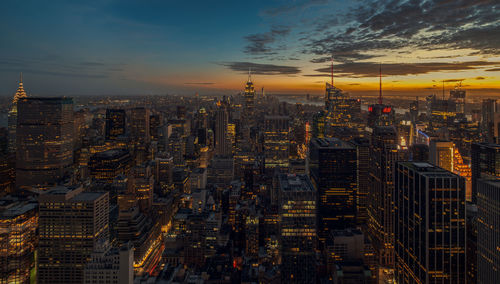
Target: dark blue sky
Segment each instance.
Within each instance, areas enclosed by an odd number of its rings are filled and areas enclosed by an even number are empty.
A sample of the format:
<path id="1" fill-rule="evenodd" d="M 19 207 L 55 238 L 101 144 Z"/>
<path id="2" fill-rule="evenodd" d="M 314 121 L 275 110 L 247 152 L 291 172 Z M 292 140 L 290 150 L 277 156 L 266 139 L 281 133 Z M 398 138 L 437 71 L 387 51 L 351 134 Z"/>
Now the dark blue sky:
<path id="1" fill-rule="evenodd" d="M 370 92 L 376 84 L 376 67 L 381 62 L 393 82 L 392 88 L 408 91 L 416 86 L 419 90 L 432 89 L 435 81 L 465 79 L 471 88 L 481 91 L 498 88 L 499 78 L 499 6 L 493 1 L 456 0 L 452 4 L 439 1 L 330 1 L 326 0 L 296 1 L 109 1 L 3 1 L 0 5 L 0 94 L 9 95 L 15 92 L 19 71 L 24 73 L 26 87 L 31 93 L 43 95 L 101 94 L 204 93 L 233 92 L 241 89 L 249 66 L 253 68 L 257 82 L 274 92 L 320 92 L 328 74 L 328 65 L 333 54 L 339 84 L 356 92 Z M 403 85 L 394 82 L 405 81 Z"/>

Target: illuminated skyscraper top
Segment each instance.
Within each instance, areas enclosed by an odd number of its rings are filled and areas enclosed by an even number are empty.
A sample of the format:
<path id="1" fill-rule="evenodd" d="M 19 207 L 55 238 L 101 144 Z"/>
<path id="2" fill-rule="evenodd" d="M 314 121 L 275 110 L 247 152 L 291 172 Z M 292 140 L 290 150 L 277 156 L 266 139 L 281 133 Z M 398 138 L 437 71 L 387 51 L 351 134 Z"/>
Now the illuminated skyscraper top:
<path id="1" fill-rule="evenodd" d="M 248 79 L 247 83 L 246 83 L 244 95 L 245 99 L 245 111 L 249 118 L 253 115 L 254 108 L 255 92 L 255 91 L 253 83 L 251 80 L 251 70 L 249 70 Z"/>
<path id="2" fill-rule="evenodd" d="M 13 103 L 16 104 L 19 99 L 26 98 L 27 96 L 27 94 L 24 89 L 23 84 L 23 79 L 22 74 L 21 72 L 20 77 L 19 86 L 17 90 L 13 99 Z"/>

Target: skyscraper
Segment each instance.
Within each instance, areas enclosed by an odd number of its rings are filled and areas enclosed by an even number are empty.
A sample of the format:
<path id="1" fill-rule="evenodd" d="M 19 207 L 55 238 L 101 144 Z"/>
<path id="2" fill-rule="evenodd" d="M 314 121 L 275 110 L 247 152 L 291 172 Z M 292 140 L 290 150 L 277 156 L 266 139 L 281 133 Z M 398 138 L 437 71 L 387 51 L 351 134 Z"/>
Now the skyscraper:
<path id="1" fill-rule="evenodd" d="M 352 140 L 349 142 L 356 148 L 357 156 L 357 202 L 356 200 L 357 214 L 356 218 L 358 224 L 366 225 L 368 218 L 367 208 L 370 196 L 369 195 L 369 191 L 370 185 L 369 180 L 370 158 L 370 142 L 368 138 L 359 137 Z"/>
<path id="2" fill-rule="evenodd" d="M 36 269 L 35 265 L 37 244 L 38 236 L 37 232 L 38 228 L 38 206 L 36 202 L 24 201 L 19 201 L 8 197 L 0 201 L 0 283 L 30 283 L 30 281 L 36 281 L 35 273 Z"/>
<path id="3" fill-rule="evenodd" d="M 16 187 L 46 186 L 55 184 L 70 173 L 73 160 L 73 98 L 58 97 L 42 98 L 31 97 L 18 100 L 17 137 Z"/>
<path id="4" fill-rule="evenodd" d="M 397 145 L 397 135 L 394 127 L 390 126 L 379 126 L 374 129 L 370 151 L 370 175 L 369 180 L 371 185 L 370 188 L 368 208 L 368 230 L 379 264 L 384 267 L 392 267 L 394 262 L 393 239 L 393 213 L 394 209 L 392 200 L 394 188 L 393 179 L 393 171 L 395 162 L 401 159 L 401 154 L 398 150 Z"/>
<path id="5" fill-rule="evenodd" d="M 328 234 L 328 231 L 336 229 L 342 229 L 356 225 L 356 203 L 357 181 L 357 152 L 354 146 L 337 138 L 313 138 L 310 143 L 309 158 L 309 164 L 311 181 L 318 191 L 319 201 L 318 205 L 319 223 L 318 223 L 320 239 L 324 240 Z"/>
<path id="6" fill-rule="evenodd" d="M 107 192 L 84 192 L 83 186 L 77 187 L 57 187 L 50 189 L 39 197 L 39 248 L 38 283 L 59 283 L 63 284 L 76 283 L 83 283 L 84 277 L 83 273 L 85 264 L 90 260 L 91 254 L 99 243 L 105 242 L 109 236 L 109 201 Z"/>
<path id="7" fill-rule="evenodd" d="M 482 102 L 482 107 L 481 111 L 482 117 L 481 124 L 484 136 L 483 138 L 483 142 L 494 143 L 494 135 L 495 131 L 494 126 L 495 113 L 497 113 L 498 109 L 497 103 L 495 99 L 484 99 Z"/>
<path id="8" fill-rule="evenodd" d="M 272 170 L 276 168 L 288 169 L 289 163 L 289 150 L 290 146 L 289 137 L 289 116 L 264 116 L 264 152 L 265 166 L 266 170 Z"/>
<path id="9" fill-rule="evenodd" d="M 294 175 L 280 174 L 278 177 L 279 213 L 280 217 L 281 255 L 282 262 L 281 267 L 281 273 L 283 281 L 287 283 L 316 283 L 316 261 L 315 257 L 316 241 L 316 190 L 306 175 Z"/>
<path id="10" fill-rule="evenodd" d="M 453 160 L 454 162 L 454 143 L 450 141 L 432 140 L 431 139 L 429 149 L 429 162 L 434 165 L 438 166 L 449 171 L 453 171 L 454 169 Z"/>
<path id="11" fill-rule="evenodd" d="M 118 136 L 125 135 L 126 131 L 126 113 L 124 109 L 106 109 L 106 119 L 105 138 L 108 140 L 115 140 Z"/>
<path id="12" fill-rule="evenodd" d="M 9 152 L 14 152 L 15 154 L 17 144 L 16 143 L 16 133 L 17 123 L 18 109 L 17 105 L 19 100 L 27 97 L 27 94 L 23 86 L 23 78 L 21 72 L 20 77 L 19 86 L 14 96 L 11 107 L 8 114 L 9 141 L 8 142 Z"/>
<path id="13" fill-rule="evenodd" d="M 255 104 L 255 91 L 253 83 L 251 80 L 251 75 L 249 71 L 249 73 L 248 80 L 245 86 L 244 97 L 245 101 L 244 110 L 244 115 L 246 116 L 248 121 L 254 120 L 253 119 L 254 110 Z"/>
<path id="14" fill-rule="evenodd" d="M 496 179 L 500 178 L 500 144 L 482 143 L 471 143 L 471 168 L 472 180 L 471 179 L 472 186 L 472 202 L 476 204 L 477 203 L 478 185 L 478 179 Z"/>
<path id="15" fill-rule="evenodd" d="M 427 163 L 417 162 L 400 162 L 396 163 L 394 202 L 395 211 L 394 232 L 395 260 L 395 274 L 397 283 L 465 283 L 466 271 L 466 255 L 465 251 L 466 241 L 465 212 L 465 184 L 464 179 L 457 175 Z"/>
<path id="16" fill-rule="evenodd" d="M 215 146 L 216 154 L 225 156 L 231 154 L 231 148 L 230 142 L 228 138 L 228 114 L 226 109 L 224 106 L 220 106 L 216 111 L 216 124 L 215 126 L 216 144 Z"/>
<path id="17" fill-rule="evenodd" d="M 485 180 L 481 179 L 477 181 L 478 192 L 477 199 L 478 217 L 477 227 L 478 231 L 477 238 L 477 283 L 481 284 L 492 283 L 498 283 L 500 280 L 500 196 L 500 180 Z"/>
<path id="18" fill-rule="evenodd" d="M 130 135 L 133 142 L 137 145 L 143 146 L 150 142 L 150 112 L 149 108 L 145 107 L 137 107 L 130 110 Z"/>

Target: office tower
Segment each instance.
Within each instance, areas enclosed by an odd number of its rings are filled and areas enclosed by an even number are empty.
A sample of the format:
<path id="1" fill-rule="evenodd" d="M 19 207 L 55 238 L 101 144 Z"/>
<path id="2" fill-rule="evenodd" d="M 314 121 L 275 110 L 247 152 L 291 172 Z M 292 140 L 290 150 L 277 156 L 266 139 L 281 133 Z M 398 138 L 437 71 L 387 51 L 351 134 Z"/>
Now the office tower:
<path id="1" fill-rule="evenodd" d="M 221 106 L 216 110 L 215 121 L 216 119 L 215 129 L 216 139 L 215 148 L 216 154 L 225 156 L 231 154 L 231 147 L 230 142 L 228 138 L 228 115 L 227 111 L 225 107 Z"/>
<path id="2" fill-rule="evenodd" d="M 35 283 L 36 279 L 35 274 L 35 253 L 38 243 L 38 206 L 36 202 L 22 201 L 6 197 L 0 200 L 0 283 Z"/>
<path id="3" fill-rule="evenodd" d="M 124 109 L 106 109 L 106 113 L 105 136 L 106 140 L 116 140 L 118 136 L 122 136 L 126 134 L 126 113 Z"/>
<path id="4" fill-rule="evenodd" d="M 481 284 L 492 283 L 499 283 L 500 279 L 500 191 L 500 179 L 490 180 L 481 179 L 477 181 L 478 192 L 477 199 L 478 218 L 477 227 L 478 231 L 477 236 L 477 283 Z"/>
<path id="5" fill-rule="evenodd" d="M 135 145 L 144 146 L 150 142 L 150 112 L 149 108 L 143 107 L 138 107 L 130 109 L 130 122 L 129 120 L 130 128 L 130 136 L 132 140 Z"/>
<path id="6" fill-rule="evenodd" d="M 278 179 L 278 194 L 280 223 L 279 221 L 281 243 L 280 241 L 282 263 L 281 268 L 282 281 L 286 283 L 316 283 L 316 261 L 315 257 L 316 241 L 316 202 L 317 198 L 316 191 L 309 178 L 305 175 L 295 175 L 279 174 Z"/>
<path id="7" fill-rule="evenodd" d="M 155 181 L 158 186 L 160 191 L 159 194 L 161 196 L 165 196 L 169 194 L 173 188 L 173 177 L 172 175 L 174 166 L 172 157 L 163 154 L 156 157 L 155 160 Z"/>
<path id="8" fill-rule="evenodd" d="M 330 230 L 347 228 L 356 225 L 356 209 L 357 175 L 357 151 L 354 146 L 337 138 L 313 138 L 310 143 L 309 158 L 309 172 L 311 181 L 315 186 L 319 197 L 318 208 L 318 228 L 319 238 L 324 241 Z"/>
<path id="9" fill-rule="evenodd" d="M 466 269 L 465 186 L 464 179 L 455 174 L 427 163 L 417 162 L 398 162 L 396 166 L 395 179 L 394 205 L 395 209 L 394 216 L 395 275 L 397 283 L 465 283 Z"/>
<path id="10" fill-rule="evenodd" d="M 73 99 L 62 97 L 41 98 L 29 97 L 18 101 L 18 112 L 16 136 L 17 142 L 16 187 L 21 187 L 44 186 L 56 184 L 60 180 L 70 175 L 73 162 Z"/>
<path id="11" fill-rule="evenodd" d="M 136 203 L 134 199 L 131 203 L 123 207 L 120 205 L 117 224 L 116 226 L 117 236 L 117 243 L 121 246 L 128 244 L 130 242 L 134 247 L 134 275 L 141 275 L 154 269 L 160 260 L 162 241 L 160 222 L 155 222 L 149 217 L 141 212 L 138 206 L 135 206 Z"/>
<path id="12" fill-rule="evenodd" d="M 500 144 L 478 143 L 471 143 L 471 165 L 472 203 L 477 204 L 478 185 L 477 183 L 478 179 L 496 179 L 500 178 L 500 165 L 498 161 L 500 160 Z"/>
<path id="13" fill-rule="evenodd" d="M 109 236 L 109 201 L 107 192 L 84 192 L 83 186 L 77 187 L 57 187 L 50 189 L 39 197 L 39 244 L 38 283 L 59 283 L 63 284 L 76 283 L 82 283 L 84 279 L 83 270 L 86 263 L 90 260 L 91 254 L 99 243 L 107 241 Z"/>
<path id="14" fill-rule="evenodd" d="M 138 201 L 138 205 L 142 212 L 148 212 L 151 208 L 153 201 L 154 179 L 150 165 L 139 165 L 132 168 L 131 173 L 129 180 L 131 184 L 131 188 L 134 194 L 135 199 Z"/>
<path id="15" fill-rule="evenodd" d="M 454 143 L 450 141 L 436 140 L 431 140 L 429 148 L 429 162 L 432 164 L 452 172 L 454 169 L 453 160 L 454 154 Z"/>
<path id="16" fill-rule="evenodd" d="M 455 106 L 455 111 L 459 117 L 464 117 L 465 115 L 466 94 L 466 91 L 461 88 L 461 81 L 454 89 L 450 90 L 450 95 L 449 100 L 453 101 L 453 103 Z"/>
<path id="17" fill-rule="evenodd" d="M 8 138 L 8 144 L 9 152 L 15 153 L 17 144 L 16 141 L 16 133 L 17 123 L 18 109 L 17 105 L 19 100 L 27 97 L 27 94 L 23 86 L 23 78 L 21 72 L 20 78 L 19 85 L 17 90 L 14 96 L 11 107 L 8 114 L 8 131 L 9 129 Z"/>
<path id="18" fill-rule="evenodd" d="M 367 211 L 369 196 L 369 189 L 370 185 L 369 180 L 370 158 L 370 143 L 369 139 L 360 137 L 361 138 L 355 138 L 349 142 L 356 148 L 357 160 L 357 199 L 356 203 L 357 211 L 356 219 L 358 224 L 366 225 L 368 219 L 368 215 Z"/>
<path id="19" fill-rule="evenodd" d="M 477 254 L 478 224 L 478 210 L 477 205 L 468 202 L 466 205 L 466 258 L 467 272 L 466 278 L 468 284 L 473 284 L 477 283 Z"/>
<path id="20" fill-rule="evenodd" d="M 393 171 L 395 162 L 401 159 L 401 154 L 397 148 L 397 135 L 394 127 L 391 126 L 375 127 L 372 137 L 370 152 L 370 175 L 369 180 L 371 185 L 370 188 L 368 208 L 368 232 L 374 248 L 379 265 L 386 267 L 392 267 L 394 262 L 393 249 L 393 227 L 392 220 L 394 208 L 392 199 L 394 190 L 393 177 Z"/>
<path id="21" fill-rule="evenodd" d="M 160 136 L 160 128 L 162 124 L 162 116 L 159 114 L 153 114 L 151 115 L 150 116 L 150 132 L 151 140 L 154 141 L 158 141 Z"/>
<path id="22" fill-rule="evenodd" d="M 394 125 L 395 121 L 395 112 L 392 106 L 383 104 L 373 104 L 368 107 L 368 120 L 367 125 L 372 128 L 379 126 L 387 126 Z"/>
<path id="23" fill-rule="evenodd" d="M 255 214 L 246 217 L 245 224 L 245 239 L 246 243 L 245 250 L 245 255 L 249 257 L 258 257 L 259 251 L 259 217 Z"/>
<path id="24" fill-rule="evenodd" d="M 264 118 L 264 161 L 266 170 L 273 170 L 278 168 L 286 170 L 289 165 L 289 116 L 266 116 Z"/>
<path id="25" fill-rule="evenodd" d="M 481 112 L 482 116 L 481 125 L 483 136 L 484 134 L 483 141 L 490 143 L 495 143 L 494 138 L 495 129 L 494 124 L 495 113 L 499 112 L 498 111 L 498 107 L 497 103 L 495 99 L 484 99 L 482 102 L 482 107 Z"/>
<path id="26" fill-rule="evenodd" d="M 133 259 L 134 261 L 134 247 L 129 243 L 118 248 L 114 248 L 107 242 L 98 246 L 91 255 L 91 260 L 85 265 L 84 272 L 84 284 L 104 283 L 111 284 L 132 284 L 134 280 Z"/>
<path id="27" fill-rule="evenodd" d="M 245 99 L 244 108 L 244 114 L 246 117 L 248 122 L 254 119 L 253 116 L 254 112 L 255 98 L 255 91 L 253 83 L 251 80 L 251 76 L 249 71 L 249 73 L 248 80 L 245 86 L 244 95 L 244 101 Z"/>
<path id="28" fill-rule="evenodd" d="M 115 178 L 119 175 L 128 175 L 129 170 L 131 167 L 132 162 L 132 158 L 128 150 L 124 149 L 112 149 L 103 152 L 99 152 L 91 156 L 88 165 L 90 172 L 91 177 L 95 180 L 100 182 L 107 183 L 112 183 Z"/>

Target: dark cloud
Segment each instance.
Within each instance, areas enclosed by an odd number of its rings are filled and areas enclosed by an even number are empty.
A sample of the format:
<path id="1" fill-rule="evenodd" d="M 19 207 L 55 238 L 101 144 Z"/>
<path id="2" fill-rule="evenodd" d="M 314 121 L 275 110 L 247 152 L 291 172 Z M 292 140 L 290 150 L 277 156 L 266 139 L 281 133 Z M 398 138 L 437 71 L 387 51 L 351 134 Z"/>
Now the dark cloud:
<path id="1" fill-rule="evenodd" d="M 484 70 L 487 71 L 491 72 L 500 71 L 500 68 L 494 68 L 490 69 Z"/>
<path id="2" fill-rule="evenodd" d="M 216 83 L 212 82 L 187 82 L 183 84 L 187 85 L 213 85 Z"/>
<path id="3" fill-rule="evenodd" d="M 450 79 L 442 80 L 441 82 L 449 83 L 454 82 L 461 82 L 465 80 L 465 78 L 460 78 L 462 79 Z"/>
<path id="4" fill-rule="evenodd" d="M 263 55 L 261 54 L 270 55 L 277 54 L 276 50 L 281 50 L 285 48 L 282 46 L 277 47 L 273 45 L 278 39 L 284 37 L 290 33 L 290 28 L 286 26 L 273 26 L 269 32 L 249 35 L 244 38 L 248 43 L 244 50 L 245 53 L 253 55 Z"/>
<path id="5" fill-rule="evenodd" d="M 336 60 L 347 62 L 369 59 L 375 57 L 369 53 L 379 50 L 396 50 L 406 47 L 431 50 L 440 49 L 475 49 L 477 54 L 500 55 L 500 49 L 500 2 L 492 0 L 460 0 L 446 1 L 430 0 L 426 1 L 408 0 L 398 0 L 384 1 L 366 0 L 348 13 L 342 23 L 337 25 L 326 25 L 318 24 L 313 29 L 321 32 L 306 39 L 304 52 L 319 56 L 315 61 L 321 61 L 324 56 L 333 56 Z"/>
<path id="6" fill-rule="evenodd" d="M 267 75 L 293 75 L 298 74 L 302 71 L 298 68 L 299 67 L 268 64 L 263 64 L 247 62 L 225 62 L 223 63 L 218 63 L 234 71 L 241 72 L 247 72 L 251 69 L 252 74 Z"/>
<path id="7" fill-rule="evenodd" d="M 390 76 L 409 75 L 424 74 L 434 72 L 469 70 L 481 68 L 499 64 L 500 62 L 476 61 L 471 61 L 469 62 L 454 62 L 450 63 L 446 62 L 414 63 L 385 63 L 381 64 L 376 62 L 352 62 L 335 65 L 334 70 L 336 76 L 357 77 L 375 77 L 379 76 L 379 67 L 381 67 L 383 76 Z M 328 66 L 314 70 L 321 73 L 319 74 L 305 75 L 303 76 L 325 76 L 331 73 L 331 67 Z"/>
<path id="8" fill-rule="evenodd" d="M 485 77 L 479 76 L 473 79 L 478 80 L 482 80 L 487 79 Z"/>

